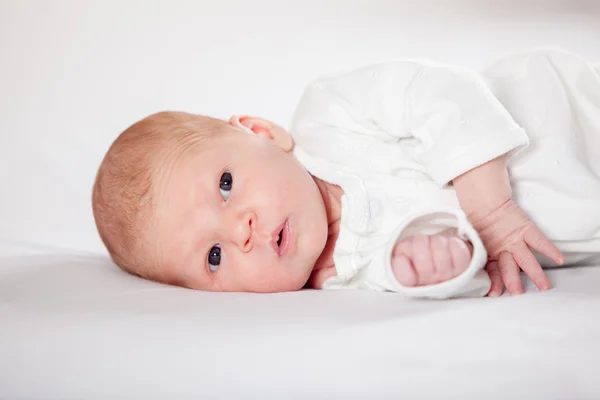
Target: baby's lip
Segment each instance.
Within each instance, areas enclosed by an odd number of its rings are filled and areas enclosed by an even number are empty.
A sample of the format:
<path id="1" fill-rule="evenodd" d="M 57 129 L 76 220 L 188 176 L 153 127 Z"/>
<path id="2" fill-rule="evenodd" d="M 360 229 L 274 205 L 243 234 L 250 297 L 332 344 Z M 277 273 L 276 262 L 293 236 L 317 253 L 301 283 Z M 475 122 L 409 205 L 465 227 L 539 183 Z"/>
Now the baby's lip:
<path id="1" fill-rule="evenodd" d="M 275 252 L 280 257 L 284 255 L 289 247 L 290 239 L 291 237 L 289 225 L 289 220 L 286 219 L 283 223 L 276 228 L 271 235 L 271 243 Z M 279 238 L 281 232 L 281 240 L 280 245 L 278 244 Z"/>

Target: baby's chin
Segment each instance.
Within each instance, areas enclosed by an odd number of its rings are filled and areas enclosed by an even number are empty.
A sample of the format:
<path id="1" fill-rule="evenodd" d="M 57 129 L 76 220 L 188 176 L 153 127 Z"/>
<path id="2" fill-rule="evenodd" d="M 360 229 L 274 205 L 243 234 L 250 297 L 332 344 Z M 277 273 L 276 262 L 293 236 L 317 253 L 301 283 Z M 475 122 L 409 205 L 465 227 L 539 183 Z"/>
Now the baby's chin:
<path id="1" fill-rule="evenodd" d="M 268 291 L 269 292 L 273 293 L 292 292 L 299 291 L 305 288 L 308 281 L 308 277 L 306 280 L 298 281 L 299 282 L 303 282 L 302 284 L 298 283 L 296 283 L 292 285 L 288 284 L 284 284 L 280 286 L 275 287 Z"/>
<path id="2" fill-rule="evenodd" d="M 305 268 L 297 269 L 297 272 L 287 279 L 283 279 L 278 282 L 273 282 L 273 284 L 269 291 L 274 292 L 288 292 L 297 291 L 303 289 L 306 285 L 309 279 L 312 272 L 312 266 L 314 263 L 310 266 L 306 266 Z M 291 265 L 290 268 L 294 268 Z"/>

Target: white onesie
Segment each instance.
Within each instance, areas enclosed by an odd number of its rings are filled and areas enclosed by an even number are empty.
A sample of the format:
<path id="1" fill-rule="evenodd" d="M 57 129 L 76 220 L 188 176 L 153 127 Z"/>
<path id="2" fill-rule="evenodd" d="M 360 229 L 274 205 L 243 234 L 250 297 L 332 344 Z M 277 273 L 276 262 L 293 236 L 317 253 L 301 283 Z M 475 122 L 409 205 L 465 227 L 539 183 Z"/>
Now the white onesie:
<path id="1" fill-rule="evenodd" d="M 489 291 L 490 281 L 483 269 L 488 257 L 480 240 L 460 209 L 451 181 L 459 175 L 505 153 L 515 200 L 565 255 L 568 263 L 600 254 L 600 78 L 592 64 L 577 56 L 560 50 L 544 49 L 504 58 L 479 74 L 466 69 L 425 60 L 401 60 L 382 63 L 317 79 L 308 86 L 295 113 L 290 130 L 295 142 L 294 155 L 313 176 L 340 186 L 343 190 L 340 230 L 333 257 L 337 274 L 324 283 L 324 289 L 355 288 L 396 291 L 412 297 L 439 298 L 466 296 L 483 296 Z M 474 244 L 474 254 L 467 271 L 450 281 L 422 287 L 402 287 L 395 278 L 391 268 L 391 253 L 397 240 L 416 234 L 433 234 L 451 228 Z M 545 267 L 555 265 L 544 258 L 537 257 Z"/>

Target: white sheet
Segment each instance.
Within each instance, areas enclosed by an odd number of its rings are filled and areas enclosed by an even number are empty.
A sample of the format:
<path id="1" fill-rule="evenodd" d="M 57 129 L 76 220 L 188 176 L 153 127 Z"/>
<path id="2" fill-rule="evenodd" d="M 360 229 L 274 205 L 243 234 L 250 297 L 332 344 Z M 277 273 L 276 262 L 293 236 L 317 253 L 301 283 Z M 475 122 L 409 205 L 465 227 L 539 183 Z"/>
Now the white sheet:
<path id="1" fill-rule="evenodd" d="M 586 267 L 549 271 L 555 289 L 546 293 L 531 292 L 514 298 L 456 300 L 443 302 L 406 300 L 396 294 L 361 291 L 311 291 L 268 295 L 204 293 L 156 284 L 124 274 L 104 257 L 77 255 L 24 254 L 0 258 L 0 398 L 75 398 L 96 399 L 119 398 L 303 398 L 307 397 L 400 398 L 461 398 L 600 399 L 600 320 L 600 267 Z"/>

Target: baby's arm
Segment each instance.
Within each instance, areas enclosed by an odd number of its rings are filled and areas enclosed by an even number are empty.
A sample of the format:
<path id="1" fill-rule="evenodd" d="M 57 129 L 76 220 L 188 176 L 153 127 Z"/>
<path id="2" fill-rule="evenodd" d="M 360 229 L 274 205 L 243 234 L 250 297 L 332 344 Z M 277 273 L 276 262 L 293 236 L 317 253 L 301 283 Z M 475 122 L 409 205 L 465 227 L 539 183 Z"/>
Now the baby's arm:
<path id="1" fill-rule="evenodd" d="M 564 262 L 563 255 L 529 218 L 523 210 L 511 199 L 512 193 L 508 174 L 503 155 L 452 179 L 461 206 L 470 221 L 479 234 L 488 254 L 487 268 L 492 284 L 489 296 L 501 296 L 504 284 L 510 294 L 524 293 L 518 271 L 523 270 L 540 290 L 550 289 L 550 282 L 529 247 L 531 247 L 560 264 Z"/>

